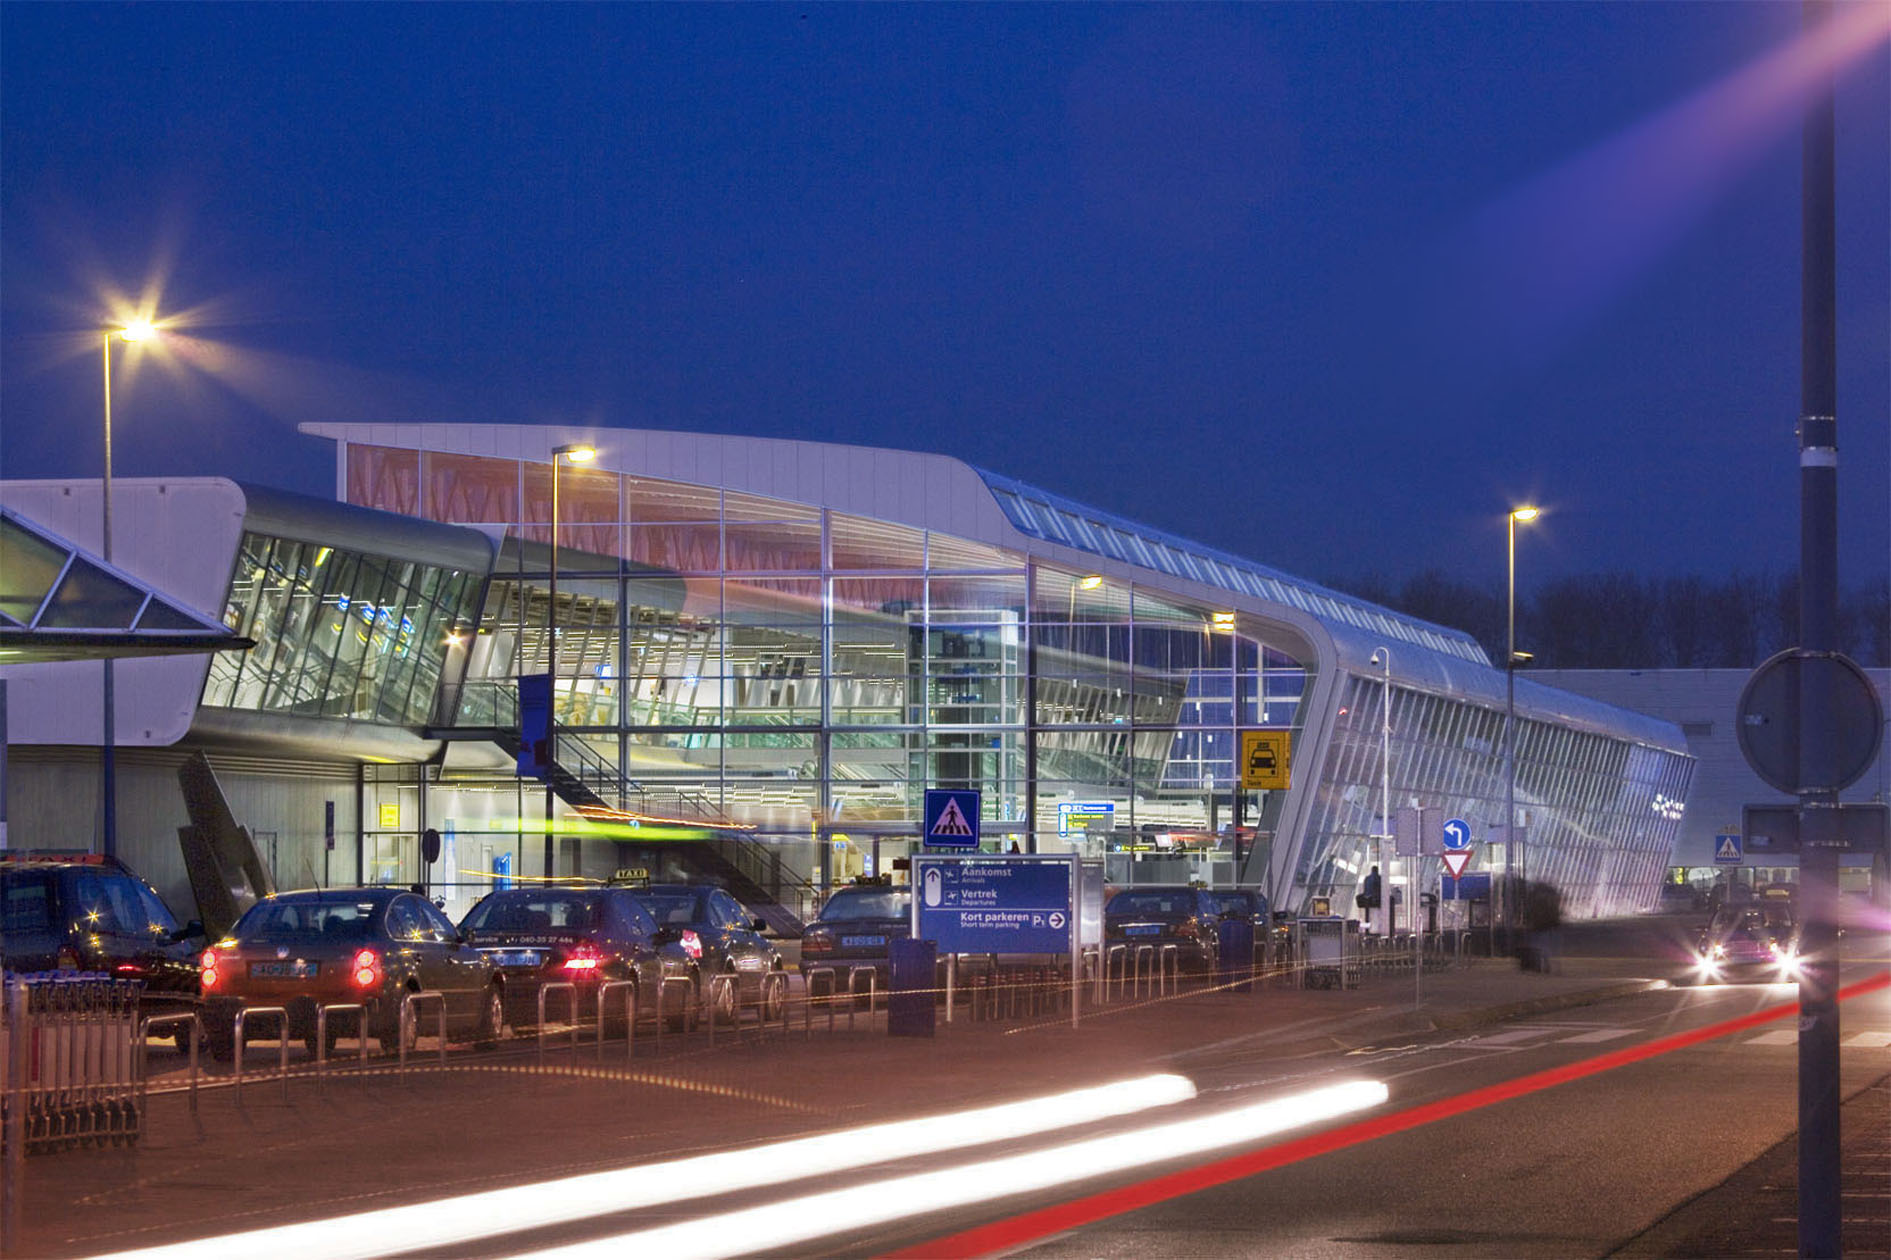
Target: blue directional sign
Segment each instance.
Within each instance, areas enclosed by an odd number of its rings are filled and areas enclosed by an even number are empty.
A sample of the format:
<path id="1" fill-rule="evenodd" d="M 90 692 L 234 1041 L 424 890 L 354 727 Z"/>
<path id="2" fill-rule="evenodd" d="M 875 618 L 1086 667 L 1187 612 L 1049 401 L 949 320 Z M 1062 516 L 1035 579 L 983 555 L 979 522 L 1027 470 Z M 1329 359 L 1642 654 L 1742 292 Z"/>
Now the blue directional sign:
<path id="1" fill-rule="evenodd" d="M 1441 882 L 1441 898 L 1446 901 L 1488 899 L 1490 895 L 1491 875 L 1487 872 L 1467 873 L 1457 880 L 1445 875 Z"/>
<path id="2" fill-rule="evenodd" d="M 943 789 L 928 789 L 925 794 L 923 844 L 937 848 L 976 850 L 979 846 L 980 794 L 979 790 Z"/>
<path id="3" fill-rule="evenodd" d="M 990 857 L 986 858 L 917 858 L 913 863 L 915 938 L 936 941 L 939 954 L 1066 954 L 1072 949 L 1071 896 L 1071 860 L 1027 857 Z"/>
<path id="4" fill-rule="evenodd" d="M 1447 850 L 1453 851 L 1471 848 L 1472 836 L 1470 825 L 1464 820 L 1459 818 L 1452 818 L 1445 821 L 1443 828 L 1444 845 Z"/>
<path id="5" fill-rule="evenodd" d="M 1740 865 L 1744 862 L 1743 853 L 1742 837 L 1735 833 L 1722 833 L 1715 836 L 1714 860 L 1716 864 Z"/>

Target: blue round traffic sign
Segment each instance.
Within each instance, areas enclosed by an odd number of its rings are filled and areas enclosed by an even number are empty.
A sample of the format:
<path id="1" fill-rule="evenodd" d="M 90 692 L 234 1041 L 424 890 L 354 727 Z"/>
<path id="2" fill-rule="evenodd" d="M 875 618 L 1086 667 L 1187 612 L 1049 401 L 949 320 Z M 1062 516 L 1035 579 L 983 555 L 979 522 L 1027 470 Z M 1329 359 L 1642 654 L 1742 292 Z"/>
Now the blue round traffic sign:
<path id="1" fill-rule="evenodd" d="M 1443 837 L 1445 848 L 1449 851 L 1465 850 L 1472 846 L 1472 835 L 1470 825 L 1463 819 L 1453 818 L 1445 821 L 1443 825 Z"/>

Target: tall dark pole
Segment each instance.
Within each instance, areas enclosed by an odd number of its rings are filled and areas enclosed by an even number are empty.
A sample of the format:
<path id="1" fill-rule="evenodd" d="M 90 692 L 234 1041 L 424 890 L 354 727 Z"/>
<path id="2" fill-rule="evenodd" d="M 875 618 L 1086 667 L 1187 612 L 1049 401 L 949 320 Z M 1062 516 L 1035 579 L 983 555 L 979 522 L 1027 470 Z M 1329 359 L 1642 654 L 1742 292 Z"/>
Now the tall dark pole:
<path id="1" fill-rule="evenodd" d="M 101 772 L 101 853 L 108 858 L 116 857 L 117 848 L 115 748 L 115 680 L 113 659 L 103 660 Z M 111 344 L 114 332 L 108 329 L 103 336 L 104 430 L 102 492 L 102 556 L 108 565 L 112 562 L 112 447 Z"/>
<path id="2" fill-rule="evenodd" d="M 1836 921 L 1837 850 L 1836 725 L 1830 670 L 1804 670 L 1800 698 L 1800 889 L 1803 963 L 1799 985 L 1799 1252 L 1804 1257 L 1840 1256 L 1839 1012 L 1836 995 L 1840 970 Z M 1806 111 L 1802 145 L 1802 372 L 1799 438 L 1801 504 L 1799 646 L 1806 653 L 1837 651 L 1837 494 L 1834 191 L 1834 95 L 1829 73 Z M 1812 36 L 1831 18 L 1831 0 L 1805 0 L 1802 12 L 1806 35 Z"/>
<path id="3" fill-rule="evenodd" d="M 554 837 L 555 802 L 549 763 L 555 762 L 557 718 L 556 704 L 557 674 L 557 593 L 560 507 L 559 484 L 560 464 L 569 447 L 560 447 L 553 450 L 551 465 L 552 492 L 551 511 L 551 545 L 549 575 L 547 623 L 547 645 L 550 710 L 547 728 L 547 776 L 544 805 L 543 873 L 548 881 L 553 875 L 555 854 Z"/>

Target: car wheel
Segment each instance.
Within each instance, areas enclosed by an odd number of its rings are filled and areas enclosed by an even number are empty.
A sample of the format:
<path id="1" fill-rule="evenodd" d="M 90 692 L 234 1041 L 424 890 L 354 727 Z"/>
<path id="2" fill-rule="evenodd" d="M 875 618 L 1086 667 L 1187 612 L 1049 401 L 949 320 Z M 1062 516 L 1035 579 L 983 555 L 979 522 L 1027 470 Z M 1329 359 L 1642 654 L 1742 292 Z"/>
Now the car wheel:
<path id="1" fill-rule="evenodd" d="M 480 1050 L 491 1050 L 497 1047 L 502 1032 L 504 1017 L 503 993 L 500 986 L 495 984 L 487 987 L 484 1005 L 474 1039 L 474 1048 Z"/>
<path id="2" fill-rule="evenodd" d="M 711 1001 L 713 1008 L 711 1016 L 718 1025 L 726 1026 L 739 1023 L 740 1014 L 739 977 L 732 971 L 720 973 L 725 979 L 720 979 L 712 986 Z"/>
<path id="3" fill-rule="evenodd" d="M 205 1041 L 210 1054 L 215 1061 L 226 1063 L 233 1061 L 235 1054 L 234 1025 L 233 1020 L 213 1018 L 205 1023 Z"/>
<path id="4" fill-rule="evenodd" d="M 682 1008 L 675 1012 L 665 1012 L 663 1016 L 666 1029 L 671 1032 L 686 1033 L 693 1031 L 696 1025 L 700 999 L 700 977 L 693 978 L 689 989 L 685 994 Z"/>
<path id="5" fill-rule="evenodd" d="M 765 973 L 761 987 L 760 1014 L 763 1023 L 774 1023 L 783 1019 L 787 1003 L 788 982 L 786 972 L 779 970 Z"/>
<path id="6" fill-rule="evenodd" d="M 381 1054 L 396 1054 L 400 1052 L 404 1039 L 406 1049 L 411 1053 L 417 1045 L 420 1022 L 419 1013 L 403 1027 L 400 1015 L 402 1004 L 395 1003 L 384 1021 L 376 1027 L 376 1036 Z"/>

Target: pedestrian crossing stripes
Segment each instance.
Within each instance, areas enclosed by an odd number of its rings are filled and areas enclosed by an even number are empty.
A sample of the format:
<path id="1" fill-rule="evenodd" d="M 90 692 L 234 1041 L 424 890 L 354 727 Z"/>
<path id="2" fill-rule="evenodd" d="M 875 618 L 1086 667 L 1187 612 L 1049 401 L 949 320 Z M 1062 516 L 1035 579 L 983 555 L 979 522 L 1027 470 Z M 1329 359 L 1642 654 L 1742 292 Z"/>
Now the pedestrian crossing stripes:
<path id="1" fill-rule="evenodd" d="M 1560 1039 L 1564 1043 L 1590 1044 L 1603 1042 L 1630 1035 L 1632 1030 L 1621 1028 L 1603 1028 Z"/>
<path id="2" fill-rule="evenodd" d="M 1747 1039 L 1746 1044 L 1755 1045 L 1788 1045 L 1796 1043 L 1799 1035 L 1796 1029 L 1774 1029 Z"/>
<path id="3" fill-rule="evenodd" d="M 1566 1036 L 1558 1036 L 1559 1028 L 1532 1026 L 1476 1038 L 1462 1044 L 1468 1048 L 1512 1049 L 1550 1043 L 1590 1045 L 1613 1041 L 1633 1035 L 1639 1029 L 1620 1027 L 1596 1028 Z M 1891 1031 L 1857 1031 L 1842 1038 L 1842 1047 L 1858 1049 L 1883 1049 L 1891 1047 Z M 1787 1027 L 1768 1030 L 1744 1039 L 1737 1044 L 1756 1046 L 1788 1046 L 1797 1044 L 1798 1034 L 1796 1028 Z"/>

